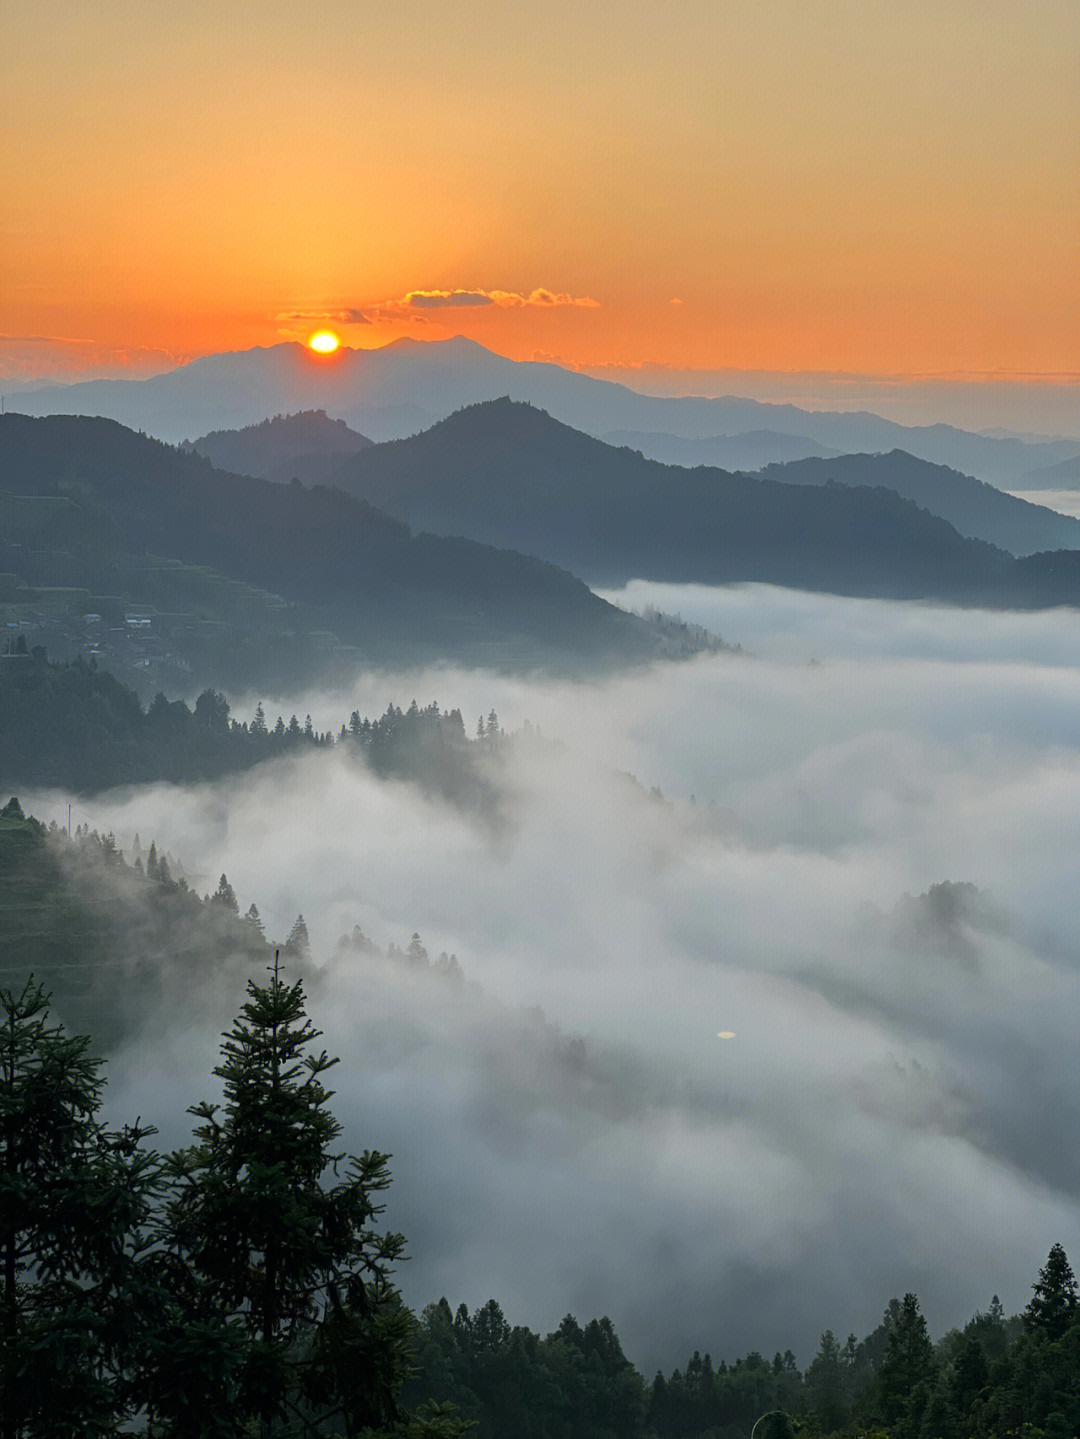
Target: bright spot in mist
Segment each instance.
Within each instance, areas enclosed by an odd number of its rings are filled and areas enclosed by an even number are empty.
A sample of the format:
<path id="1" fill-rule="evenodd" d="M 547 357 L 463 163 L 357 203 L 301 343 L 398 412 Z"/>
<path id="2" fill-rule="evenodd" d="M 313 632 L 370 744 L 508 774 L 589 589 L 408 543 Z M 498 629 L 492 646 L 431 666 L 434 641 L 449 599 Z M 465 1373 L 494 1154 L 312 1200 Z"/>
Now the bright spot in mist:
<path id="1" fill-rule="evenodd" d="M 736 1037 L 735 1032 L 726 1030 L 718 1032 L 717 1037 L 721 1040 L 730 1040 Z"/>

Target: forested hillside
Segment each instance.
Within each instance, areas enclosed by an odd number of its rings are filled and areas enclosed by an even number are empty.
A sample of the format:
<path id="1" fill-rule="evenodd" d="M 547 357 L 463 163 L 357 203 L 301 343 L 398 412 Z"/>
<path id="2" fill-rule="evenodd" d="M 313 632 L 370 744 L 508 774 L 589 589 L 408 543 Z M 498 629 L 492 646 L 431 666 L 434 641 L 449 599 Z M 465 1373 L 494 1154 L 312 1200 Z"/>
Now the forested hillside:
<path id="1" fill-rule="evenodd" d="M 173 653 L 208 683 L 227 663 L 230 683 L 288 683 L 357 660 L 406 663 L 451 657 L 512 669 L 604 667 L 671 653 L 671 647 L 641 620 L 606 604 L 570 574 L 536 558 L 457 539 L 411 534 L 408 526 L 336 489 L 270 482 L 218 471 L 199 457 L 158 443 L 107 420 L 62 416 L 40 419 L 10 413 L 0 417 L 0 502 L 5 522 L 0 547 L 5 618 L 26 627 L 50 615 L 94 615 L 107 626 L 131 624 L 133 608 L 167 653 Z"/>
<path id="2" fill-rule="evenodd" d="M 1004 533 L 1014 534 L 1018 551 L 1048 547 L 1079 531 L 1069 522 L 962 476 L 905 456 L 854 457 L 840 471 L 851 483 L 786 483 L 784 466 L 762 477 L 705 468 L 683 469 L 591 438 L 524 404 L 503 399 L 465 408 L 419 435 L 374 447 L 341 463 L 333 483 L 413 526 L 524 550 L 569 568 L 594 583 L 616 586 L 634 578 L 715 585 L 754 581 L 832 593 L 895 598 L 922 598 L 1005 607 L 1080 602 L 1080 592 L 1065 573 L 1036 585 L 1004 546 Z M 929 493 L 938 490 L 947 509 L 935 512 Z M 829 461 L 814 461 L 812 473 L 828 476 Z M 968 535 L 996 535 L 995 545 Z"/>
<path id="3" fill-rule="evenodd" d="M 503 752 L 509 742 L 494 711 L 479 717 L 469 736 L 460 709 L 441 710 L 437 701 L 421 708 L 415 700 L 405 709 L 391 703 L 380 718 L 363 717 L 355 709 L 334 732 L 314 730 L 310 716 L 268 719 L 260 703 L 250 723 L 232 718 L 226 696 L 207 688 L 191 706 L 160 693 L 144 708 L 136 693 L 92 662 L 51 663 L 43 652 L 17 648 L 0 659 L 0 744 L 5 782 L 16 787 L 55 787 L 76 795 L 99 792 L 115 785 L 165 781 L 182 784 L 214 780 L 271 759 L 336 747 L 370 766 L 376 774 L 410 779 L 459 803 L 479 807 L 489 792 L 479 761 Z M 535 738 L 528 729 L 521 738 Z"/>

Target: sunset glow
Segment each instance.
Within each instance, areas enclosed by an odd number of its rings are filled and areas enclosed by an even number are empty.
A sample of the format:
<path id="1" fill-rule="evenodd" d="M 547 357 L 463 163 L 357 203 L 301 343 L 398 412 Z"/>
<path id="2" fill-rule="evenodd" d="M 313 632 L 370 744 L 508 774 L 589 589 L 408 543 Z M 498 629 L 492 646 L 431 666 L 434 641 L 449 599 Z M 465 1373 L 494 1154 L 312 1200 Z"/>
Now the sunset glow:
<path id="1" fill-rule="evenodd" d="M 544 44 L 537 44 L 532 6 L 466 4 L 458 31 L 437 45 L 415 46 L 438 12 L 425 0 L 368 14 L 338 0 L 303 8 L 269 0 L 239 32 L 227 8 L 134 11 L 114 0 L 76 8 L 49 3 L 13 7 L 3 62 L 10 136 L 0 283 L 0 366 L 13 375 L 172 364 L 205 353 L 300 341 L 326 326 L 352 349 L 462 334 L 516 360 L 550 356 L 569 363 L 904 374 L 1074 372 L 1079 322 L 1080 35 L 1074 0 L 1021 3 L 887 4 L 693 0 L 669 14 L 645 3 L 546 6 Z"/>

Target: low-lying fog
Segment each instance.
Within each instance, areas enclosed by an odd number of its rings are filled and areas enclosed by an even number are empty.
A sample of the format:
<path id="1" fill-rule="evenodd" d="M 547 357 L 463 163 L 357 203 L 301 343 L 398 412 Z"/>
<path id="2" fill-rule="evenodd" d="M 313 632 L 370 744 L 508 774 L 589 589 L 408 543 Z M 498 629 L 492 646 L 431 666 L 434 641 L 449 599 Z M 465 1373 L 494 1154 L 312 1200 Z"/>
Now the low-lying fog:
<path id="1" fill-rule="evenodd" d="M 402 783 L 379 782 L 338 754 L 310 753 L 205 789 L 156 787 L 86 800 L 83 816 L 121 841 L 155 838 L 212 887 L 224 869 L 245 908 L 255 899 L 271 933 L 282 935 L 303 911 L 318 960 L 356 923 L 381 947 L 419 932 L 430 953 L 454 952 L 479 994 L 354 955 L 337 958 L 310 1006 L 340 1063 L 334 1104 L 350 1145 L 393 1152 L 389 1218 L 411 1245 L 400 1279 L 409 1302 L 500 1299 L 510 1319 L 548 1330 L 567 1312 L 611 1315 L 630 1357 L 647 1369 L 708 1348 L 715 1358 L 790 1347 L 806 1363 L 823 1328 L 866 1334 L 892 1295 L 915 1289 L 937 1334 L 999 1294 L 1016 1310 L 1054 1241 L 1080 1256 L 1080 905 L 1080 627 L 1073 612 L 1018 616 L 808 596 L 760 587 L 711 592 L 633 585 L 622 601 L 680 611 L 747 649 L 583 686 L 450 671 L 362 677 L 339 693 L 265 699 L 268 715 L 310 712 L 318 728 L 413 699 L 463 708 L 469 729 L 494 706 L 506 730 L 528 719 L 559 745 L 522 747 L 493 774 L 500 796 L 498 823 L 477 819 Z M 211 1094 L 216 1032 L 141 1039 L 111 1062 L 110 1108 L 159 1123 L 162 1145 L 185 1139 L 184 1105 Z M 219 1030 L 231 1022 L 243 995 L 222 994 Z M 41 794 L 28 807 L 47 814 L 57 798 Z"/>

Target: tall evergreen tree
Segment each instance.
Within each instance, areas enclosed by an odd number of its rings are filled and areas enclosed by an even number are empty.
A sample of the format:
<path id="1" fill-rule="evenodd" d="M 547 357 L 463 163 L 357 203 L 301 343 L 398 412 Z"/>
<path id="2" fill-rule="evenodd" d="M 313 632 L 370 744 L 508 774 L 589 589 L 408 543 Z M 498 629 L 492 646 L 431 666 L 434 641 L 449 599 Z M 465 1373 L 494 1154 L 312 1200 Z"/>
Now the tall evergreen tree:
<path id="1" fill-rule="evenodd" d="M 212 897 L 213 901 L 222 904 L 234 913 L 238 913 L 238 901 L 234 890 L 225 873 L 222 873 L 219 880 L 219 886 Z"/>
<path id="2" fill-rule="evenodd" d="M 283 951 L 286 956 L 307 960 L 310 956 L 310 941 L 308 929 L 301 913 L 294 923 L 284 946 Z"/>
<path id="3" fill-rule="evenodd" d="M 844 1368 L 840 1343 L 830 1329 L 821 1334 L 819 1351 L 807 1369 L 805 1381 L 808 1399 L 823 1431 L 830 1432 L 839 1428 L 845 1418 L 844 1391 Z"/>
<path id="4" fill-rule="evenodd" d="M 243 1335 L 243 1356 L 234 1401 L 237 1418 L 258 1421 L 264 1435 L 284 1435 L 303 1417 L 336 1421 L 350 1436 L 397 1420 L 397 1392 L 405 1376 L 409 1318 L 399 1302 L 389 1274 L 404 1247 L 401 1236 L 374 1227 L 382 1208 L 375 1199 L 389 1184 L 386 1156 L 373 1152 L 346 1158 L 333 1154 L 341 1128 L 327 1108 L 331 1095 L 321 1081 L 336 1061 L 311 1049 L 320 1034 L 306 1017 L 302 984 L 284 984 L 276 962 L 268 985 L 248 984 L 248 999 L 222 1045 L 222 1061 L 214 1072 L 224 1084 L 224 1107 L 207 1103 L 194 1106 L 197 1145 L 170 1158 L 173 1187 L 166 1233 L 172 1252 L 185 1257 L 195 1275 L 205 1313 L 228 1318 Z"/>
<path id="5" fill-rule="evenodd" d="M 887 1422 L 895 1426 L 897 1439 L 913 1439 L 918 1434 L 923 1410 L 926 1404 L 930 1385 L 936 1374 L 935 1356 L 924 1316 L 920 1313 L 917 1296 L 909 1292 L 904 1297 L 894 1322 L 888 1332 L 887 1349 L 878 1374 L 883 1414 Z"/>
<path id="6" fill-rule="evenodd" d="M 1063 1247 L 1059 1244 L 1054 1244 L 1033 1288 L 1033 1296 L 1024 1313 L 1024 1323 L 1028 1330 L 1051 1340 L 1058 1339 L 1078 1316 L 1077 1299 L 1077 1282 Z"/>

